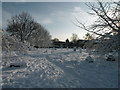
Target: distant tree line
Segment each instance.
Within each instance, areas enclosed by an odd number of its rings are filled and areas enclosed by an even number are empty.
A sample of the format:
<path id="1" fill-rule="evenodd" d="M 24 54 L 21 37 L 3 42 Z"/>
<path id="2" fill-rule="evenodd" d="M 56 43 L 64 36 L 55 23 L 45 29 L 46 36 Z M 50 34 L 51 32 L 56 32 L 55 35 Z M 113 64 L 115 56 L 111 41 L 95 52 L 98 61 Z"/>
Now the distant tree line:
<path id="1" fill-rule="evenodd" d="M 52 40 L 52 43 L 51 48 L 54 48 L 52 47 L 57 48 L 72 48 L 76 47 L 79 48 L 77 47 L 84 48 L 85 43 L 86 43 L 90 40 L 86 40 L 78 39 L 73 41 L 69 41 L 69 39 L 67 39 L 64 41 L 58 41 L 60 40 L 56 38 Z"/>

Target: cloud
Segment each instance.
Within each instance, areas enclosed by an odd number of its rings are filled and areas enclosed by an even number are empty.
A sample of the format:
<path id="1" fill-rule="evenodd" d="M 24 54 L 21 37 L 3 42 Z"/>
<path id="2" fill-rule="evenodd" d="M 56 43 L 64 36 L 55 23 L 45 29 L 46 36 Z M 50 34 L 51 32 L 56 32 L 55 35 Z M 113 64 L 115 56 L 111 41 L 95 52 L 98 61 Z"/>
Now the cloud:
<path id="1" fill-rule="evenodd" d="M 71 22 L 69 23 L 76 22 L 76 18 L 75 20 L 76 17 L 79 21 L 88 25 L 92 24 L 96 19 L 96 17 L 91 15 L 87 13 L 88 12 L 83 9 L 83 8 L 76 6 L 71 9 L 68 9 L 68 11 L 55 11 L 50 14 L 52 17 L 56 18 L 57 16 L 57 20 L 62 21 L 66 20 L 65 21 L 66 24 L 66 22 L 68 23 Z M 63 21 L 62 23 L 64 23 Z"/>
<path id="2" fill-rule="evenodd" d="M 53 11 L 50 15 L 52 16 L 63 15 L 66 13 L 62 11 Z"/>
<path id="3" fill-rule="evenodd" d="M 74 11 L 78 12 L 82 10 L 81 9 L 80 7 L 74 7 Z"/>
<path id="4" fill-rule="evenodd" d="M 80 7 L 74 7 L 72 15 L 77 16 L 81 16 L 79 17 L 84 16 L 81 18 L 86 17 L 90 17 L 90 15 L 84 10 Z"/>
<path id="5" fill-rule="evenodd" d="M 53 23 L 52 19 L 50 18 L 46 18 L 42 20 L 41 23 L 44 24 L 49 24 Z"/>
<path id="6" fill-rule="evenodd" d="M 71 13 L 73 17 L 77 18 L 81 23 L 85 23 L 86 25 L 90 25 L 94 23 L 94 21 L 98 18 L 87 13 L 88 12 L 84 10 L 80 7 L 74 7 L 73 12 Z M 75 19 L 74 18 L 74 20 L 75 20 Z"/>
<path id="7" fill-rule="evenodd" d="M 65 20 L 68 20 L 70 16 L 68 11 L 67 13 L 64 11 L 53 11 L 53 13 L 52 11 L 50 15 L 53 20 L 54 18 L 54 21 L 59 22 L 63 21 L 62 22 Z"/>

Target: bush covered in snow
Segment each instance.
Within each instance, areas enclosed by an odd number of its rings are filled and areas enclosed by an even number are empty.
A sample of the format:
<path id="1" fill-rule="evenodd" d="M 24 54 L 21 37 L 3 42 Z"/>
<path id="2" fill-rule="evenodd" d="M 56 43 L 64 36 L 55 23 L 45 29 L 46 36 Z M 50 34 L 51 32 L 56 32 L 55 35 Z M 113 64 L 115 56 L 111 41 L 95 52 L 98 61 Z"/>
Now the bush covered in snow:
<path id="1" fill-rule="evenodd" d="M 28 48 L 32 48 L 29 43 L 25 42 L 25 43 L 19 41 L 15 36 L 11 36 L 8 34 L 4 35 L 2 37 L 2 50 L 5 51 L 15 51 L 26 52 L 26 51 L 30 49 Z"/>

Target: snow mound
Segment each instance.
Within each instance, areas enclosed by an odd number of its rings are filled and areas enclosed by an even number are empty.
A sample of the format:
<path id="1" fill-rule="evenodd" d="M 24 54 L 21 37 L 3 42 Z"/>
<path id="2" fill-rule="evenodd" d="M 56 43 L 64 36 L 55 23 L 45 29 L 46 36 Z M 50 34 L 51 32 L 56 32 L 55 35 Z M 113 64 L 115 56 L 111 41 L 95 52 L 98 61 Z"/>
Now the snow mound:
<path id="1" fill-rule="evenodd" d="M 7 34 L 5 35 L 3 35 L 2 38 L 2 50 L 5 51 L 10 51 L 8 52 L 13 51 L 18 51 L 26 53 L 27 50 L 33 50 L 33 47 L 31 46 L 30 45 L 28 42 L 23 42 L 25 43 L 22 42 L 14 36 L 11 36 Z"/>
<path id="2" fill-rule="evenodd" d="M 87 56 L 85 60 L 89 62 L 90 63 L 94 61 L 92 57 L 91 56 Z"/>
<path id="3" fill-rule="evenodd" d="M 47 77 L 49 79 L 55 80 L 63 74 L 63 71 L 61 69 L 50 62 L 45 58 L 39 58 L 39 59 L 34 61 L 30 63 L 29 61 L 28 66 L 29 68 L 30 66 L 31 71 L 35 71 L 33 72 L 38 71 L 38 69 L 44 70 Z"/>
<path id="4" fill-rule="evenodd" d="M 106 58 L 107 61 L 115 61 L 115 59 L 113 55 L 108 55 Z"/>
<path id="5" fill-rule="evenodd" d="M 9 63 L 5 56 L 3 56 L 3 62 L 7 62 L 6 66 L 7 65 L 8 66 L 11 64 L 17 65 L 26 64 L 26 67 L 14 67 L 10 68 L 6 67 L 2 72 L 2 81 L 3 79 L 2 86 L 5 88 L 11 88 L 9 87 L 16 88 L 117 88 L 118 86 L 118 63 L 117 61 L 113 62 L 108 62 L 104 60 L 104 54 L 101 55 L 96 53 L 91 53 L 91 56 L 90 54 L 83 50 L 81 54 L 79 51 L 73 51 L 73 49 L 59 49 L 55 50 L 51 49 L 47 49 L 47 53 L 46 51 L 45 53 L 46 49 L 41 48 L 43 49 L 37 49 L 33 51 L 28 51 L 28 53 L 27 54 L 23 54 L 16 52 L 12 52 L 11 55 L 12 55 L 9 59 Z M 94 63 L 90 64 L 85 62 L 86 57 L 88 60 L 89 61 L 94 61 Z M 6 52 L 5 52 L 6 55 L 10 53 Z M 54 53 L 50 53 L 53 52 L 54 50 Z"/>

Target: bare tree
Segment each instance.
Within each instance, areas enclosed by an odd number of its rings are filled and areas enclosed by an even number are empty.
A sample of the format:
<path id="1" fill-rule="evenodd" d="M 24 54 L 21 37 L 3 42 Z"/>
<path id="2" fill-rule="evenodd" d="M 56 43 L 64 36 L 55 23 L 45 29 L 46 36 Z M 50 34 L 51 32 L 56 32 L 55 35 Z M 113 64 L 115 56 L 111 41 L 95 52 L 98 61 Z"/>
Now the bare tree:
<path id="1" fill-rule="evenodd" d="M 84 39 L 87 40 L 91 40 L 95 39 L 95 37 L 89 33 L 87 33 L 86 35 L 85 33 Z"/>
<path id="2" fill-rule="evenodd" d="M 110 45 L 112 49 L 111 50 L 116 48 L 114 47 L 119 47 L 120 43 L 120 38 L 119 40 L 120 34 L 120 2 L 101 2 L 98 0 L 98 2 L 90 3 L 85 4 L 92 10 L 92 14 L 91 12 L 92 15 L 96 15 L 98 18 L 93 25 L 87 26 L 79 21 L 80 20 L 76 19 L 78 24 L 75 24 L 79 27 L 87 31 L 95 34 L 99 36 L 100 37 L 98 37 L 101 43 L 99 47 L 103 48 L 101 47 L 103 46 L 104 48 L 108 48 L 106 50 L 110 49 L 110 47 L 109 49 L 107 45 L 106 47 L 104 46 L 109 44 Z M 115 45 L 112 44 L 115 43 Z"/>
<path id="3" fill-rule="evenodd" d="M 26 13 L 27 12 L 22 12 L 21 14 L 11 17 L 10 21 L 9 19 L 8 22 L 8 26 L 6 30 L 7 31 L 12 35 L 14 35 L 18 38 L 23 42 L 23 41 L 28 39 L 28 38 L 34 30 L 36 30 L 38 27 L 36 23 L 30 14 Z"/>
<path id="4" fill-rule="evenodd" d="M 23 42 L 27 41 L 28 42 L 32 45 L 36 45 L 40 47 L 46 47 L 50 45 L 51 43 L 51 37 L 48 31 L 41 25 L 35 21 L 34 20 L 31 15 L 25 12 L 23 12 L 20 14 L 12 17 L 10 18 L 12 19 L 8 20 L 8 24 L 7 31 L 12 35 L 10 36 L 15 36 Z"/>
<path id="5" fill-rule="evenodd" d="M 51 36 L 47 30 L 42 26 L 39 24 L 38 25 L 38 29 L 35 29 L 37 30 L 33 32 L 28 40 L 28 43 L 29 41 L 32 45 L 40 47 L 49 47 L 51 44 Z"/>
<path id="6" fill-rule="evenodd" d="M 87 26 L 86 26 L 77 19 L 76 19 L 78 24 L 76 25 L 79 27 L 86 30 L 86 31 L 91 32 L 100 36 L 104 36 L 106 37 L 111 36 L 111 33 L 120 33 L 120 29 L 119 31 L 120 27 L 120 4 L 119 6 L 120 2 L 115 2 L 117 3 L 113 2 L 114 3 L 110 2 L 103 2 L 97 1 L 99 2 L 89 3 L 86 4 L 93 12 L 90 14 L 98 16 L 98 18 L 93 25 Z M 107 36 L 106 34 L 107 32 Z"/>
<path id="7" fill-rule="evenodd" d="M 77 34 L 73 33 L 71 39 L 71 41 L 75 43 L 78 39 L 79 39 Z"/>

